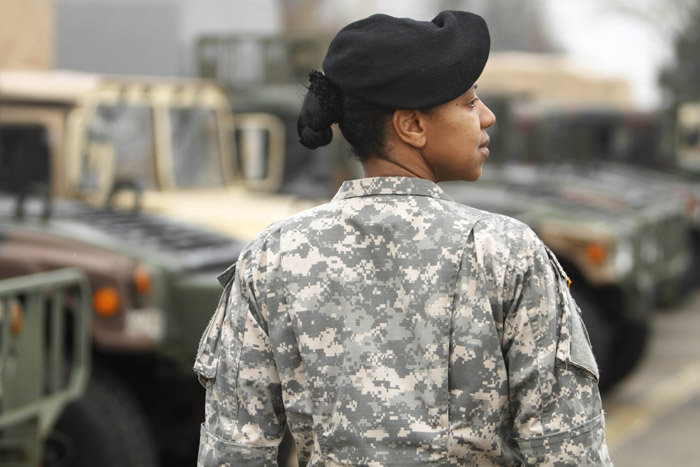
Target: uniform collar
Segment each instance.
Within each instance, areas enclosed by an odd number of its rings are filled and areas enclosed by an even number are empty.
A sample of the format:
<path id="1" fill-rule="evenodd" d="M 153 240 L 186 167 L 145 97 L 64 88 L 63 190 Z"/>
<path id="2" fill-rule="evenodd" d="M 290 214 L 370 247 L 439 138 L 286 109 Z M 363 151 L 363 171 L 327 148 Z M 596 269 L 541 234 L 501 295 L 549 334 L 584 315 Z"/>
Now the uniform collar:
<path id="1" fill-rule="evenodd" d="M 407 177 L 372 177 L 346 181 L 342 185 L 333 199 L 333 201 L 357 197 L 383 195 L 402 195 L 425 196 L 453 201 L 451 197 L 444 192 L 438 185 L 429 180 L 419 178 Z"/>

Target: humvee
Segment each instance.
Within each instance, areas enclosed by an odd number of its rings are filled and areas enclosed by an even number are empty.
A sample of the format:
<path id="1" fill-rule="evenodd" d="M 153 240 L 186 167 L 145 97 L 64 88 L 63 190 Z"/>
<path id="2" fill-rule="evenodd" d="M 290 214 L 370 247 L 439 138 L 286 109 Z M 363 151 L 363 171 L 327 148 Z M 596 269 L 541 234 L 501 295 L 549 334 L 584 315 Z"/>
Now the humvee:
<path id="1" fill-rule="evenodd" d="M 644 252 L 646 260 L 656 271 L 656 282 L 666 283 L 659 295 L 666 304 L 679 296 L 678 292 L 698 284 L 692 274 L 683 274 L 680 284 L 675 280 L 663 256 L 656 253 L 677 247 L 672 244 L 678 236 L 674 231 L 684 224 L 687 231 L 683 252 L 694 266 L 700 263 L 700 185 L 673 170 L 672 150 L 666 149 L 665 125 L 660 115 L 650 112 L 613 109 L 546 107 L 529 104 L 514 112 L 508 136 L 511 140 L 507 150 L 500 154 L 500 165 L 530 166 L 530 172 L 539 172 L 539 177 L 529 177 L 541 188 L 543 184 L 563 194 L 587 191 L 586 198 L 625 205 L 634 210 L 647 227 Z M 513 170 L 502 170 L 500 175 L 510 173 L 510 182 L 516 183 Z M 673 220 L 681 214 L 687 219 L 681 224 Z M 684 152 L 683 145 L 678 144 L 679 154 Z M 675 266 L 677 280 L 680 267 Z"/>
<path id="2" fill-rule="evenodd" d="M 284 167 L 284 127 L 277 117 L 261 112 L 233 115 L 226 94 L 213 82 L 204 80 L 109 76 L 57 71 L 0 71 L 0 142 L 3 156 L 0 160 L 0 184 L 13 192 L 33 182 L 47 183 L 57 198 L 81 199 L 97 205 L 111 205 L 132 208 L 137 201 L 143 210 L 211 227 L 247 241 L 273 221 L 319 203 L 297 196 L 274 193 L 282 182 Z"/>
<path id="3" fill-rule="evenodd" d="M 191 457 L 192 440 L 199 434 L 176 428 L 174 417 L 184 418 L 196 432 L 196 418 L 201 420 L 202 396 L 191 371 L 194 349 L 221 292 L 215 276 L 235 260 L 241 245 L 232 238 L 248 239 L 273 221 L 319 202 L 295 196 L 274 193 L 281 183 L 284 167 L 283 130 L 277 117 L 258 112 L 233 116 L 226 95 L 211 81 L 104 76 L 58 71 L 0 71 L 0 191 L 12 195 L 5 201 L 6 224 L 19 232 L 25 198 L 38 194 L 44 202 L 30 219 L 43 234 L 23 230 L 12 238 L 52 243 L 54 266 L 71 265 L 83 268 L 94 282 L 116 277 L 123 285 L 110 287 L 126 295 L 119 300 L 126 307 L 108 320 L 95 320 L 93 335 L 102 370 L 94 372 L 98 395 L 103 387 L 117 388 L 122 400 L 131 399 L 130 423 L 117 423 L 125 440 L 142 440 L 142 446 L 128 451 L 144 453 L 130 465 L 151 465 L 159 451 L 152 446 L 157 443 L 162 454 L 176 460 Z M 153 302 L 139 301 L 133 277 L 142 273 L 150 270 Z M 173 219 L 213 227 L 225 233 L 224 237 L 175 223 Z M 34 259 L 15 252 L 17 269 L 32 268 Z M 136 338 L 131 335 L 132 325 L 157 334 Z M 177 416 L 169 408 L 177 403 L 194 414 Z M 95 454 L 100 443 L 91 443 L 78 451 Z M 76 264 L 75 259 L 95 256 L 107 258 Z M 71 252 L 87 249 L 92 253 L 70 257 Z M 126 436 L 135 430 L 145 433 L 142 437 Z M 76 411 L 89 414 L 94 403 L 87 401 L 88 409 Z M 68 252 L 68 258 L 55 255 L 56 251 Z M 155 220 L 147 211 L 165 216 Z M 164 389 L 169 383 L 178 389 L 171 391 Z M 121 269 L 119 275 L 104 267 Z M 147 433 L 157 431 L 155 439 Z"/>
<path id="4" fill-rule="evenodd" d="M 85 393 L 61 413 L 47 446 L 57 465 L 126 465 L 143 466 L 168 465 L 181 462 L 193 463 L 197 451 L 198 425 L 203 416 L 203 394 L 191 370 L 198 341 L 220 297 L 221 289 L 215 276 L 236 260 L 243 245 L 229 237 L 138 211 L 124 211 L 93 206 L 80 201 L 54 200 L 47 188 L 39 189 L 34 185 L 33 193 L 0 194 L 0 280 L 67 267 L 78 268 L 87 278 L 91 291 L 88 302 L 92 319 L 89 335 L 91 377 Z"/>

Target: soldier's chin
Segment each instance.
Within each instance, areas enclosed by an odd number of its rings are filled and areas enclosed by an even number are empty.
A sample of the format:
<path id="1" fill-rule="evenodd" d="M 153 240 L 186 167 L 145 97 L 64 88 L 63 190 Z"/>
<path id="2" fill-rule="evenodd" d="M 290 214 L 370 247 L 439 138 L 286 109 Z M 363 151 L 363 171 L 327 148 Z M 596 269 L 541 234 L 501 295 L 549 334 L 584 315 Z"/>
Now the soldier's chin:
<path id="1" fill-rule="evenodd" d="M 475 182 L 479 180 L 482 174 L 482 168 L 480 165 L 477 170 L 467 178 L 464 180 L 471 182 Z"/>

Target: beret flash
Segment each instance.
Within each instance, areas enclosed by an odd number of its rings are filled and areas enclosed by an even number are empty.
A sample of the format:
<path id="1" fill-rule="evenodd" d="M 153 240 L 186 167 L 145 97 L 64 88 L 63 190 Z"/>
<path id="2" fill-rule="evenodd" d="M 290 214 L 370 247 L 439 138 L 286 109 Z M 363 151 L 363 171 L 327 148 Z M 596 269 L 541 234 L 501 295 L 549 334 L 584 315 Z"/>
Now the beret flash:
<path id="1" fill-rule="evenodd" d="M 473 13 L 457 11 L 442 11 L 430 22 L 377 14 L 347 25 L 338 33 L 331 43 L 323 63 L 323 69 L 327 78 L 344 92 L 373 104 L 392 109 L 424 109 L 450 101 L 467 91 L 476 81 L 482 72 L 488 58 L 490 47 L 490 38 L 488 28 L 483 18 Z"/>

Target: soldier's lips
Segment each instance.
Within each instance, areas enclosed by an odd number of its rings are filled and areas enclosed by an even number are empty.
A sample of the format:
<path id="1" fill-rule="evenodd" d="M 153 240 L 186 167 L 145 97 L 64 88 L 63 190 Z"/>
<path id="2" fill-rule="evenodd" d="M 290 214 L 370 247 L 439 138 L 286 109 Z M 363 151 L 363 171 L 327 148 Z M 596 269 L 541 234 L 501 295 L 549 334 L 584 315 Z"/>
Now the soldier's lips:
<path id="1" fill-rule="evenodd" d="M 479 146 L 479 151 L 484 157 L 488 157 L 490 152 L 487 146 L 489 145 L 490 139 L 487 139 L 486 141 Z"/>

